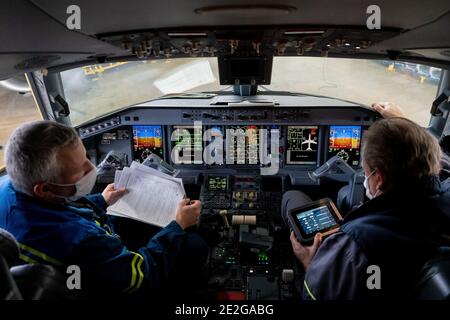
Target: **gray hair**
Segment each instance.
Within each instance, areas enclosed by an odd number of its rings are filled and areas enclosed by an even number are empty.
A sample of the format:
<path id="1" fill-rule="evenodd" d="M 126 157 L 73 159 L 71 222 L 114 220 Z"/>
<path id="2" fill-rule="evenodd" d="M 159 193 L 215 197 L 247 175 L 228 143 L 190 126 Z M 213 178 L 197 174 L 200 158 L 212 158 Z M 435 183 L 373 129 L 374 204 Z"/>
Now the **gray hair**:
<path id="1" fill-rule="evenodd" d="M 6 164 L 6 169 L 15 188 L 29 195 L 33 195 L 33 187 L 38 183 L 48 181 L 58 181 L 60 170 L 57 160 L 57 151 L 62 148 L 70 146 L 76 146 L 79 142 L 79 137 L 74 129 L 53 121 L 36 121 L 24 124 L 17 128 L 10 137 L 5 150 Z"/>
<path id="2" fill-rule="evenodd" d="M 362 151 L 362 158 L 371 170 L 378 169 L 387 177 L 385 183 L 384 190 L 390 189 L 408 181 L 420 179 L 429 176 L 438 176 L 441 169 L 440 161 L 442 153 L 437 139 L 431 135 L 428 131 L 417 124 L 405 118 L 391 118 L 377 121 L 370 127 L 364 135 Z"/>

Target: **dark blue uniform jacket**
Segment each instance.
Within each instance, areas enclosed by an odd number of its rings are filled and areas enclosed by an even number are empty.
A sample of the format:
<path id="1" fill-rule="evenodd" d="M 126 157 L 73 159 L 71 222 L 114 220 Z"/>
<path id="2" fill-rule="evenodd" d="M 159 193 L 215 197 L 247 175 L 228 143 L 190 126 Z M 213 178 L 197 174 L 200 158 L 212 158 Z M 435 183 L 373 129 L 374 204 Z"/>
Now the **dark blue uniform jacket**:
<path id="1" fill-rule="evenodd" d="M 30 263 L 36 262 L 49 264 L 58 268 L 65 273 L 68 265 L 77 265 L 81 268 L 82 289 L 86 289 L 91 292 L 99 292 L 110 294 L 139 292 L 162 287 L 175 267 L 176 259 L 179 254 L 187 233 L 174 221 L 164 228 L 155 236 L 149 242 L 146 246 L 134 252 L 127 249 L 117 235 L 105 212 L 106 204 L 101 194 L 87 196 L 83 205 L 70 204 L 66 205 L 61 205 L 44 202 L 15 190 L 8 176 L 0 178 L 0 228 L 5 229 L 14 235 L 20 244 L 21 253 L 20 258 L 23 262 Z"/>

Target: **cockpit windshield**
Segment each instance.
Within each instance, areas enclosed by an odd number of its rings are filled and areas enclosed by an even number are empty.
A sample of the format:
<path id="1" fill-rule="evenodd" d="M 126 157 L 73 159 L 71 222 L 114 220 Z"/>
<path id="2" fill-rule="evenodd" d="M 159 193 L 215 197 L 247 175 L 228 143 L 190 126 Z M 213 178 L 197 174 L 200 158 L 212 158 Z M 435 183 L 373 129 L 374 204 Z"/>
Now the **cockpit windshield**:
<path id="1" fill-rule="evenodd" d="M 271 84 L 266 86 L 259 86 L 259 92 L 282 91 L 303 94 L 324 96 L 351 101 L 366 106 L 376 101 L 394 101 L 402 107 L 409 118 L 423 126 L 428 125 L 430 106 L 436 95 L 441 69 L 417 64 L 379 60 L 310 57 L 274 57 Z M 65 97 L 69 104 L 71 111 L 70 117 L 73 125 L 78 125 L 97 117 L 124 107 L 147 101 L 167 95 L 221 91 L 231 91 L 231 87 L 220 85 L 219 80 L 217 58 L 211 57 L 142 61 L 135 61 L 90 65 L 61 72 Z"/>

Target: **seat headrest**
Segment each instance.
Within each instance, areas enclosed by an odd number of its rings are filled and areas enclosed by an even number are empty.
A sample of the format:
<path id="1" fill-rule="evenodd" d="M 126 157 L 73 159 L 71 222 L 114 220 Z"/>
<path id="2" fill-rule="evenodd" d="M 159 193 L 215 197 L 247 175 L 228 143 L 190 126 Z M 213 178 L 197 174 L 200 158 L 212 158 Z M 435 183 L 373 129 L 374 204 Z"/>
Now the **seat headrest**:
<path id="1" fill-rule="evenodd" d="M 0 228 L 0 255 L 5 259 L 7 264 L 10 266 L 14 265 L 18 259 L 20 250 L 19 247 L 18 243 L 12 234 L 5 230 Z"/>
<path id="2" fill-rule="evenodd" d="M 450 300 L 450 247 L 443 247 L 438 250 L 438 255 L 425 264 L 422 270 L 417 287 L 417 291 L 416 298 L 420 300 Z"/>

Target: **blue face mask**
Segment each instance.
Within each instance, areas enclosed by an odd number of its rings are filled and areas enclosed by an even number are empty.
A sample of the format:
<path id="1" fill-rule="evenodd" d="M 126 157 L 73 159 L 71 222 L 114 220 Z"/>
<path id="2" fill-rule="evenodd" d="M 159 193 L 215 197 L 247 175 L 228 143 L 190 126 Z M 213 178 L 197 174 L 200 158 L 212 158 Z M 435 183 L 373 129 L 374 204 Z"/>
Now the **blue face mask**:
<path id="1" fill-rule="evenodd" d="M 372 195 L 369 188 L 368 183 L 369 178 L 373 175 L 376 170 L 375 168 L 369 175 L 370 176 L 365 177 L 363 185 L 366 191 L 365 193 L 368 199 L 372 199 L 376 197 L 378 195 L 379 191 L 377 191 L 375 195 Z"/>

